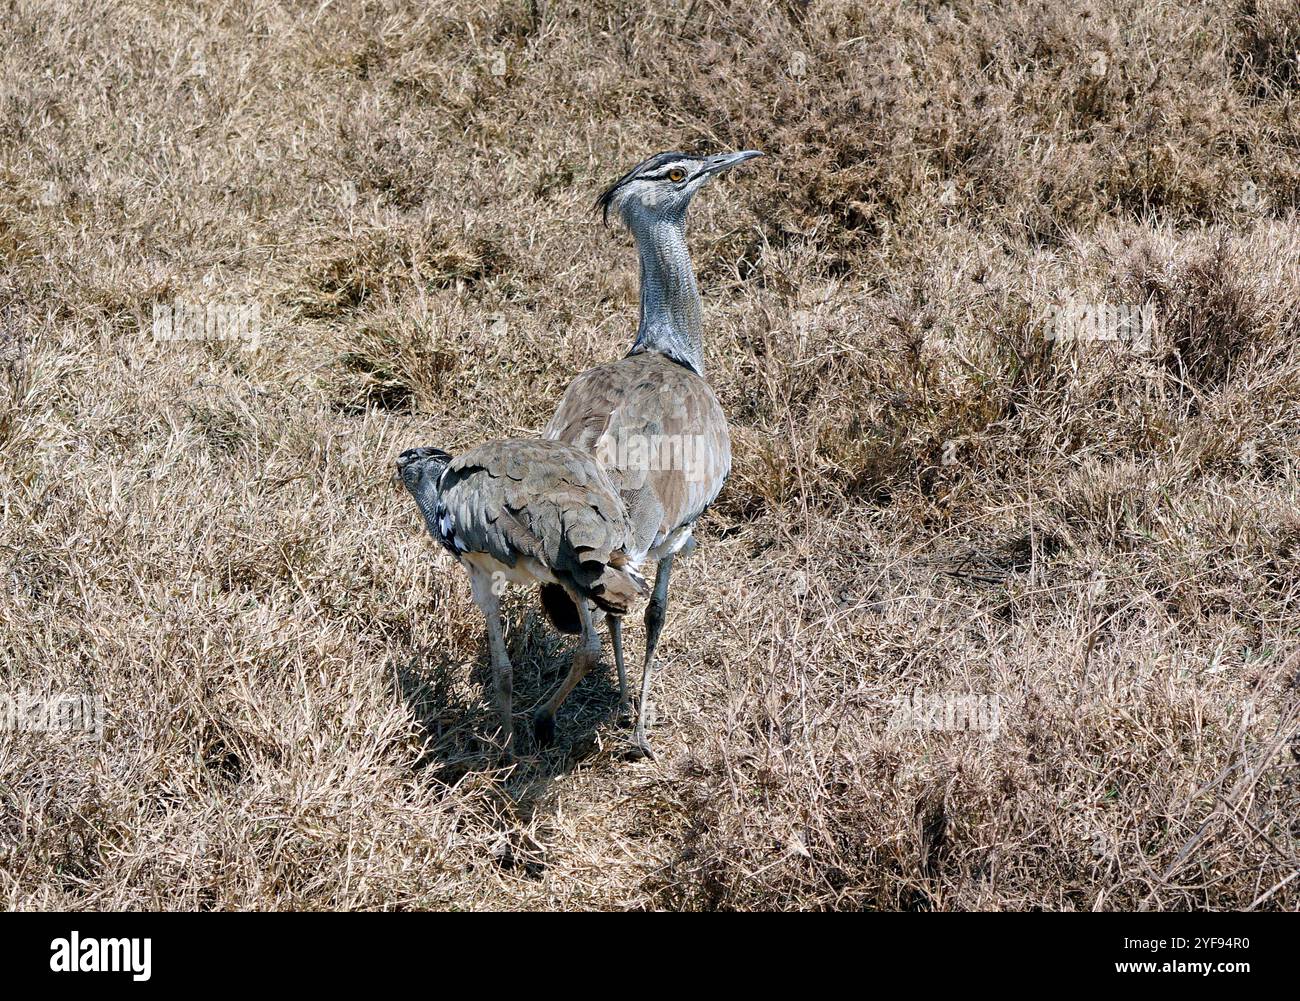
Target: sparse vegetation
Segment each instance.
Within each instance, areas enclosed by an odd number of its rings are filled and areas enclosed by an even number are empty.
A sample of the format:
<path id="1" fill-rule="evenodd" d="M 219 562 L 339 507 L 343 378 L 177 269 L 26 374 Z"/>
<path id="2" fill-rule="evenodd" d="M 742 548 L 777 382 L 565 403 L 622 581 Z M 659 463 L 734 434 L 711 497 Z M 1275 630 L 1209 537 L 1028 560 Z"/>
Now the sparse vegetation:
<path id="1" fill-rule="evenodd" d="M 944 3 L 525 2 L 280 4 L 9 0 L 0 37 L 0 692 L 94 692 L 105 700 L 103 737 L 0 730 L 0 902 L 10 908 L 659 908 L 1156 909 L 1299 908 L 1300 780 L 1300 198 L 1299 9 L 1294 0 Z M 625 351 L 635 324 L 636 267 L 627 235 L 603 229 L 588 210 L 599 187 L 651 150 L 751 148 L 773 159 L 704 193 L 693 210 L 692 240 L 706 305 L 710 375 L 733 423 L 735 470 L 693 557 L 681 562 L 660 656 L 656 762 L 625 762 L 609 671 L 590 676 L 564 707 L 561 746 L 507 774 L 489 770 L 479 740 L 491 721 L 481 627 L 462 574 L 434 549 L 389 475 L 403 446 L 459 446 L 541 427 L 575 372 Z M 261 343 L 155 341 L 149 323 L 157 303 L 261 303 Z M 1150 346 L 1050 340 L 1045 320 L 1064 300 L 1149 306 L 1156 320 Z M 558 680 L 569 651 L 524 595 L 514 597 L 510 640 L 521 714 Z M 890 726 L 913 696 L 998 698 L 1001 728 L 983 733 Z"/>

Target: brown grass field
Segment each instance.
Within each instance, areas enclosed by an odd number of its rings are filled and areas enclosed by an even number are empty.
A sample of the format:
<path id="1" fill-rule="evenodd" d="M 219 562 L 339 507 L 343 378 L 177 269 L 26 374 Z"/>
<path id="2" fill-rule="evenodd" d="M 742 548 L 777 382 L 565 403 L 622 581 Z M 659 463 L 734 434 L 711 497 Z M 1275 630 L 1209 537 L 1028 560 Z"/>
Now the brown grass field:
<path id="1" fill-rule="evenodd" d="M 838 2 L 555 2 L 2 0 L 0 65 L 0 689 L 6 699 L 84 694 L 103 699 L 103 733 L 42 731 L 11 710 L 0 734 L 0 904 L 10 909 L 763 909 L 1050 910 L 1300 909 L 1300 4 L 1297 0 Z M 655 760 L 629 761 L 609 663 L 584 681 L 561 713 L 559 745 L 505 770 L 492 765 L 483 627 L 463 572 L 435 547 L 390 475 L 399 449 L 536 432 L 578 371 L 625 353 L 636 324 L 637 271 L 631 239 L 590 212 L 600 187 L 648 153 L 755 148 L 771 154 L 707 187 L 691 211 L 692 247 L 705 301 L 708 371 L 733 425 L 734 473 L 676 574 L 656 689 Z M 520 717 L 558 682 L 574 644 L 548 627 L 530 594 L 507 601 Z M 1150 344 L 1049 338 L 1052 309 L 1078 302 L 1145 306 L 1156 321 Z M 258 341 L 155 338 L 155 308 L 206 303 L 260 308 Z M 1000 707 L 992 729 L 908 722 L 907 707 L 969 703 Z M 640 614 L 628 619 L 629 657 L 639 671 Z"/>

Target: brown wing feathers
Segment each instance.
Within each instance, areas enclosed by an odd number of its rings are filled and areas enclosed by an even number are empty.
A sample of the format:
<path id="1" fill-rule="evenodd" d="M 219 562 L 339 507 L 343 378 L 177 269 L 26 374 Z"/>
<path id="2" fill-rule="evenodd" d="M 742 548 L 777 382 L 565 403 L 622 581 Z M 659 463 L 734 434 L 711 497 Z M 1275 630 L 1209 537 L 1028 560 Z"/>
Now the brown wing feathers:
<path id="1" fill-rule="evenodd" d="M 619 489 L 628 508 L 633 551 L 642 552 L 662 542 L 673 530 L 695 521 L 716 498 L 730 470 L 730 444 L 726 421 L 716 396 L 703 378 L 659 354 L 641 353 L 589 370 L 574 380 L 543 434 L 546 438 L 567 442 L 596 456 Z"/>

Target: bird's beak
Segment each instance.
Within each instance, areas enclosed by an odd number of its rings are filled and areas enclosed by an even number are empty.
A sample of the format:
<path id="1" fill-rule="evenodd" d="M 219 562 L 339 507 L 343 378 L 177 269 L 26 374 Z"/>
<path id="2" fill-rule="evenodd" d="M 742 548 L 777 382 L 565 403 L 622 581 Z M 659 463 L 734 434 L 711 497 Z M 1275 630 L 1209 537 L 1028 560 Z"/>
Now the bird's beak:
<path id="1" fill-rule="evenodd" d="M 765 155 L 759 150 L 746 150 L 740 152 L 723 154 L 719 154 L 708 158 L 705 168 L 705 173 L 711 176 L 724 172 L 740 164 Z"/>

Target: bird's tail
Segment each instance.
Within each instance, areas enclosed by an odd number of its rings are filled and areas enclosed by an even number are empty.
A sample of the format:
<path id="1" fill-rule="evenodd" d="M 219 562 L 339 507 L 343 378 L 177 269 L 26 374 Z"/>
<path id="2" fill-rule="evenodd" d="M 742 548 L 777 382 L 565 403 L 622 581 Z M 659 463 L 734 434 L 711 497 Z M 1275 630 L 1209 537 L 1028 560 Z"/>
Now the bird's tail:
<path id="1" fill-rule="evenodd" d="M 587 586 L 578 585 L 580 593 L 591 600 L 603 611 L 617 615 L 624 615 L 635 601 L 649 592 L 648 583 L 625 557 L 617 562 L 613 560 L 602 568 L 601 573 Z M 581 619 L 577 608 L 566 589 L 561 584 L 543 584 L 538 591 L 545 615 L 558 631 L 569 634 L 581 633 Z"/>
<path id="2" fill-rule="evenodd" d="M 646 594 L 649 589 L 645 580 L 631 563 L 624 559 L 616 564 L 612 559 L 586 594 L 604 611 L 620 616 L 626 614 L 633 603 Z"/>

